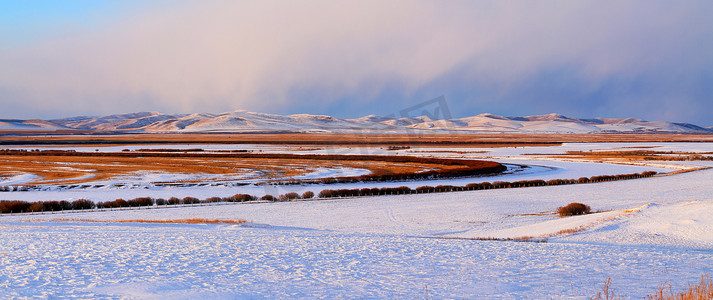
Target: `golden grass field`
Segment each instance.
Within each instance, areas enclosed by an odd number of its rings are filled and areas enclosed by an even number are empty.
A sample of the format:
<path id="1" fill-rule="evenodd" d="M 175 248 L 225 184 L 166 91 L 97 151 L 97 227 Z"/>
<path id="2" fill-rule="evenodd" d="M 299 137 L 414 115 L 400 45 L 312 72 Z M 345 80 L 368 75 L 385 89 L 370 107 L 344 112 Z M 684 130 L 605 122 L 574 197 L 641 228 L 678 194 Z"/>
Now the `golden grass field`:
<path id="1" fill-rule="evenodd" d="M 466 167 L 461 165 L 447 165 L 420 163 L 400 163 L 377 161 L 365 161 L 297 159 L 206 157 L 120 157 L 45 155 L 1 155 L 0 160 L 0 177 L 7 177 L 19 173 L 30 173 L 39 176 L 33 181 L 25 185 L 48 184 L 75 184 L 120 178 L 133 175 L 139 172 L 208 175 L 199 180 L 185 180 L 179 182 L 187 182 L 225 180 L 258 171 L 263 173 L 250 179 L 271 179 L 291 177 L 305 174 L 317 168 L 333 168 L 337 167 L 367 169 L 374 174 L 411 173 L 427 170 L 455 169 Z"/>
<path id="2" fill-rule="evenodd" d="M 372 134 L 290 133 L 286 134 L 184 134 L 44 135 L 0 136 L 0 144 L 42 148 L 49 145 L 68 145 L 86 147 L 113 145 L 210 144 L 264 144 L 293 146 L 294 151 L 322 149 L 326 147 L 395 146 L 399 147 L 416 146 L 443 147 L 445 152 L 462 153 L 448 149 L 452 147 L 490 147 L 555 146 L 565 142 L 667 142 L 672 141 L 713 142 L 713 135 L 649 134 L 562 134 L 556 135 L 534 134 Z M 0 159 L 0 177 L 7 177 L 20 173 L 29 173 L 37 175 L 35 181 L 26 184 L 79 184 L 120 178 L 142 173 L 200 174 L 203 181 L 228 180 L 256 172 L 262 174 L 250 178 L 267 180 L 304 175 L 317 168 L 332 168 L 337 167 L 367 169 L 374 174 L 412 173 L 427 170 L 437 170 L 459 168 L 464 166 L 416 163 L 373 161 L 277 159 L 273 158 L 187 157 L 111 157 L 2 155 Z M 638 150 L 634 151 L 600 152 L 571 152 L 560 156 L 565 157 L 592 160 L 655 160 L 659 158 L 697 159 L 683 153 L 657 153 Z M 181 182 L 194 182 L 198 180 L 185 180 Z"/>

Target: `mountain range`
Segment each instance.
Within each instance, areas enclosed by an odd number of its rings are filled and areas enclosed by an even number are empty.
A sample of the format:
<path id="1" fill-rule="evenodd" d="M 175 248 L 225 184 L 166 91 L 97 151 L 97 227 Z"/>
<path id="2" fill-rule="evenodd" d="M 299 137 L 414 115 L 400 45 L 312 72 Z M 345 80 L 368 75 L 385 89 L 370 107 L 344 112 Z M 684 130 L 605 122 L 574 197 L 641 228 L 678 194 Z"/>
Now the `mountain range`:
<path id="1" fill-rule="evenodd" d="M 373 132 L 377 133 L 442 132 L 450 131 L 480 133 L 713 133 L 713 127 L 707 128 L 687 123 L 675 123 L 663 121 L 648 121 L 632 118 L 616 119 L 606 118 L 582 119 L 556 114 L 520 117 L 506 117 L 486 113 L 474 116 L 455 119 L 433 119 L 429 116 L 409 117 L 383 117 L 371 115 L 355 119 L 343 119 L 322 115 L 297 114 L 293 115 L 278 115 L 237 110 L 218 114 L 205 113 L 185 114 L 164 114 L 156 112 L 142 112 L 93 117 L 84 116 L 51 120 L 14 120 L 0 119 L 0 130 L 85 130 L 101 132 L 152 133 L 170 133 L 179 132 L 202 133 L 233 132 L 237 133 L 258 132 Z"/>

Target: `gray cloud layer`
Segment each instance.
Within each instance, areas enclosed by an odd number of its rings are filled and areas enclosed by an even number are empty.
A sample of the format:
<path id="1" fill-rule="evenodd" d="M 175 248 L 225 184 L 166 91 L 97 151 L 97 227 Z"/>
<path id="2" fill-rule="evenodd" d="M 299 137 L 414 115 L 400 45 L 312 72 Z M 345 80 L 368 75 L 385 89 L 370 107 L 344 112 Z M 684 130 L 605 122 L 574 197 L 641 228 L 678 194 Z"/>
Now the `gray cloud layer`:
<path id="1" fill-rule="evenodd" d="M 347 117 L 370 113 L 385 114 L 430 98 L 445 94 L 456 117 L 486 112 L 510 115 L 560 112 L 582 117 L 609 117 L 630 116 L 677 121 L 692 121 L 710 127 L 713 98 L 713 1 L 549 1 L 545 2 L 481 1 L 197 1 L 163 6 L 122 17 L 96 28 L 57 28 L 50 37 L 31 44 L 0 47 L 0 100 L 6 108 L 0 117 L 57 117 L 80 114 L 97 114 L 147 110 L 170 112 L 224 111 L 242 109 L 280 113 L 326 113 Z"/>

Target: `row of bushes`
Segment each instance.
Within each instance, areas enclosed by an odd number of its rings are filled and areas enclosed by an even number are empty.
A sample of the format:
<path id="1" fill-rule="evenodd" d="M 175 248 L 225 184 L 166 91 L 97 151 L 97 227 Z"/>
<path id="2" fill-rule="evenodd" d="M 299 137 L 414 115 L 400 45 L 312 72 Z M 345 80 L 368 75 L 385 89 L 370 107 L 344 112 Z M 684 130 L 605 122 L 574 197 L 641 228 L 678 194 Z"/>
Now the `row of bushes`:
<path id="1" fill-rule="evenodd" d="M 59 201 L 46 201 L 34 202 L 6 200 L 0 201 L 0 213 L 16 213 L 31 212 L 52 211 L 73 210 L 92 209 L 97 207 L 95 203 L 86 199 L 81 199 L 70 202 L 65 200 Z"/>
<path id="2" fill-rule="evenodd" d="M 386 195 L 414 194 L 431 193 L 493 189 L 543 186 L 564 185 L 568 184 L 589 183 L 650 177 L 656 174 L 653 170 L 641 173 L 615 175 L 593 176 L 589 178 L 585 177 L 577 179 L 555 179 L 547 181 L 541 180 L 528 180 L 512 182 L 501 181 L 476 183 L 468 184 L 464 186 L 441 185 L 435 186 L 422 186 L 414 189 L 404 186 L 392 188 L 373 188 L 351 189 L 340 189 L 336 190 L 328 189 L 323 190 L 319 193 L 319 197 L 323 198 L 365 196 Z"/>
<path id="3" fill-rule="evenodd" d="M 202 200 L 194 197 L 186 197 L 182 198 L 172 197 L 168 199 L 147 197 L 141 197 L 129 200 L 119 199 L 111 201 L 101 202 L 95 203 L 86 199 L 81 199 L 70 202 L 65 200 L 59 201 L 46 201 L 32 202 L 12 200 L 4 200 L 0 201 L 0 213 L 17 213 L 36 212 L 53 211 L 78 210 L 99 208 L 100 209 L 130 207 L 143 207 L 154 206 L 181 205 L 204 204 L 226 202 L 243 202 L 259 200 L 274 201 L 287 201 L 299 199 L 306 199 L 313 198 L 315 194 L 310 191 L 301 194 L 295 193 L 287 193 L 277 197 L 270 195 L 259 197 L 247 194 L 237 194 L 227 197 L 211 197 Z"/>
<path id="4" fill-rule="evenodd" d="M 84 209 L 156 206 L 201 204 L 225 202 L 243 202 L 259 200 L 272 201 L 289 201 L 299 199 L 309 199 L 315 196 L 314 192 L 308 191 L 301 195 L 293 192 L 280 195 L 277 197 L 270 195 L 259 197 L 247 194 L 238 194 L 227 197 L 211 197 L 202 200 L 194 197 L 188 197 L 180 198 L 174 197 L 167 199 L 160 198 L 142 197 L 128 200 L 118 199 L 111 201 L 95 203 L 89 200 L 83 199 L 72 201 L 45 201 L 35 202 L 4 200 L 0 202 L 0 213 L 15 213 L 72 210 L 80 210 Z M 323 190 L 318 194 L 319 198 L 351 197 L 360 196 L 395 195 L 431 193 L 493 189 L 526 187 L 586 183 L 639 178 L 653 176 L 657 172 L 649 171 L 642 173 L 585 177 L 577 179 L 530 180 L 512 182 L 500 181 L 468 184 L 464 186 L 441 185 L 435 186 L 423 186 L 412 189 L 405 186 L 397 187 L 350 189 L 340 189 L 336 190 L 328 189 Z"/>
<path id="5" fill-rule="evenodd" d="M 251 183 L 239 182 L 227 182 L 205 183 L 186 183 L 182 182 L 178 183 L 166 182 L 157 182 L 150 185 L 160 187 L 166 187 L 168 186 L 173 187 L 177 186 L 179 187 L 212 186 L 243 186 L 248 185 Z M 0 192 L 27 191 L 38 191 L 49 190 L 49 187 L 41 185 L 9 185 L 5 186 L 0 186 Z M 64 189 L 77 189 L 100 188 L 107 186 L 103 184 L 74 184 L 72 185 L 59 185 L 53 186 L 53 188 Z M 141 186 L 137 184 L 116 183 L 108 186 L 119 188 L 127 186 L 131 187 Z"/>

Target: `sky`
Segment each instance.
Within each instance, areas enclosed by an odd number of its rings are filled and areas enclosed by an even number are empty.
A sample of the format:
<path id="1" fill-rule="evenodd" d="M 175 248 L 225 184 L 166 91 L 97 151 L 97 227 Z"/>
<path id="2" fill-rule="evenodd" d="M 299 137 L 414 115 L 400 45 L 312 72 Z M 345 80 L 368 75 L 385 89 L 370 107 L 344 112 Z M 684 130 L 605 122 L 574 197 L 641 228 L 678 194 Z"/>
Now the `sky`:
<path id="1" fill-rule="evenodd" d="M 324 1 L 318 0 L 288 1 L 74 0 L 70 1 L 42 0 L 23 1 L 0 0 L 0 119 L 59 118 L 83 115 L 101 115 L 142 111 L 157 111 L 166 113 L 223 112 L 241 109 L 275 114 L 325 114 L 343 118 L 395 114 L 443 95 L 453 118 L 489 113 L 507 116 L 522 116 L 558 113 L 581 118 L 618 118 L 629 117 L 713 126 L 713 1 L 606 1 L 399 1 Z"/>

